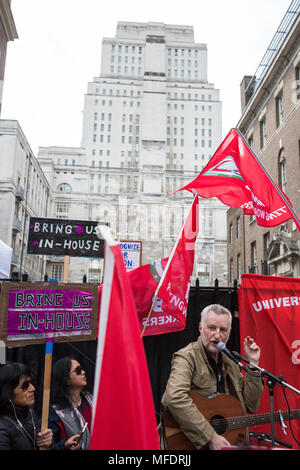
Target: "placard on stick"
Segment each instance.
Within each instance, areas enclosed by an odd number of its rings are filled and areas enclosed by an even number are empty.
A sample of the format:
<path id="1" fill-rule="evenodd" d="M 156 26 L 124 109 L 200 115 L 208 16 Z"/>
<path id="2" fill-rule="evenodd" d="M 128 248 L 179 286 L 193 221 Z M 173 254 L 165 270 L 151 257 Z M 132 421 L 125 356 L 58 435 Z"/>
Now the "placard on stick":
<path id="1" fill-rule="evenodd" d="M 108 225 L 108 222 L 61 219 L 34 217 L 30 217 L 27 250 L 28 254 L 39 254 L 61 256 L 100 258 L 104 258 L 104 241 L 98 238 L 98 225 Z"/>
<path id="2" fill-rule="evenodd" d="M 4 341 L 7 346 L 22 346 L 29 344 L 45 343 L 47 341 L 62 342 L 94 340 L 96 335 L 98 297 L 97 286 L 82 284 L 68 284 L 52 282 L 44 283 L 22 283 L 6 282 L 2 284 L 0 299 L 0 339 Z"/>
<path id="3" fill-rule="evenodd" d="M 84 284 L 68 284 L 52 282 L 46 283 L 24 283 L 4 282 L 1 287 L 0 302 L 0 339 L 4 341 L 7 346 L 23 346 L 29 344 L 46 343 L 43 404 L 41 430 L 47 430 L 50 393 L 52 354 L 53 342 L 83 341 L 96 339 L 96 334 L 98 307 L 98 287 Z"/>

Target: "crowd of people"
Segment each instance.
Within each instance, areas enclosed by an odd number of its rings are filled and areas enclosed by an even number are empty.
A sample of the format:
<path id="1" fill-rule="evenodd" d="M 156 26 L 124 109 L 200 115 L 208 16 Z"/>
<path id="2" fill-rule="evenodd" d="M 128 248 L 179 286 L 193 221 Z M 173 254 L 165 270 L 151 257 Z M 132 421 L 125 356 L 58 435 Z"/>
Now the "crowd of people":
<path id="1" fill-rule="evenodd" d="M 35 397 L 35 388 L 32 373 L 26 365 L 18 363 L 8 363 L 0 366 L 0 450 L 36 450 L 40 449 L 71 450 L 88 449 L 89 444 L 92 414 L 92 396 L 84 390 L 87 384 L 85 372 L 77 360 L 69 357 L 65 357 L 58 360 L 54 365 L 51 386 L 51 400 L 48 424 L 48 429 L 40 431 L 41 421 L 34 411 Z"/>
<path id="2" fill-rule="evenodd" d="M 241 372 L 239 366 L 220 351 L 217 345 L 221 342 L 226 345 L 230 335 L 232 318 L 231 312 L 222 306 L 214 304 L 203 309 L 199 326 L 199 339 L 173 354 L 170 374 L 162 400 L 163 407 L 169 411 L 185 435 L 197 450 L 207 445 L 212 450 L 221 449 L 230 444 L 224 436 L 218 434 L 190 396 L 191 392 L 197 393 L 200 397 L 209 398 L 219 393 L 232 395 L 239 401 L 245 412 L 253 413 L 257 410 L 264 384 L 260 375 L 254 371 L 244 376 Z M 86 391 L 87 381 L 85 372 L 78 361 L 73 358 L 65 357 L 60 359 L 54 364 L 51 384 L 50 407 L 48 423 L 48 429 L 41 431 L 40 421 L 34 412 L 35 390 L 32 373 L 27 366 L 17 363 L 8 363 L 0 366 L 0 450 L 31 450 L 35 449 L 74 450 L 85 450 L 89 448 L 92 417 L 92 395 Z M 243 344 L 245 357 L 253 364 L 259 364 L 260 349 L 253 338 L 246 337 Z M 160 422 L 158 428 L 159 433 L 164 430 L 164 423 Z M 162 450 L 167 442 L 162 439 Z"/>

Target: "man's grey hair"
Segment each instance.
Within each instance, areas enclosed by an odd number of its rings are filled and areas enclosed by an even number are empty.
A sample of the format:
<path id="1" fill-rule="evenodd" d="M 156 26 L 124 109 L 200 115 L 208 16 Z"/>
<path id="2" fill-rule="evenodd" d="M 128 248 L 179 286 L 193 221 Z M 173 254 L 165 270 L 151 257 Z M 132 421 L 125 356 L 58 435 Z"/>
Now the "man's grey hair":
<path id="1" fill-rule="evenodd" d="M 230 311 L 226 308 L 219 304 L 211 304 L 204 308 L 201 313 L 201 319 L 200 321 L 203 325 L 206 320 L 207 315 L 209 311 L 212 311 L 217 314 L 225 314 L 229 316 L 230 324 L 231 326 L 232 320 L 232 315 Z"/>

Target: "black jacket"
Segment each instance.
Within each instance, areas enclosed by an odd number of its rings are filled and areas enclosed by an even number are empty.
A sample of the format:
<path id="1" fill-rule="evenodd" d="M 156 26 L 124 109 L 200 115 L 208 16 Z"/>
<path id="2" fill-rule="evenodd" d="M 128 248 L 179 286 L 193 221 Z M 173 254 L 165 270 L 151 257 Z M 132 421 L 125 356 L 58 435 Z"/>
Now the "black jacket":
<path id="1" fill-rule="evenodd" d="M 29 408 L 23 408 L 15 407 L 17 416 L 23 427 L 19 426 L 16 420 L 13 412 L 0 416 L 0 450 L 33 450 L 35 447 L 33 443 L 35 441 L 38 430 L 36 417 L 33 411 L 30 412 Z"/>

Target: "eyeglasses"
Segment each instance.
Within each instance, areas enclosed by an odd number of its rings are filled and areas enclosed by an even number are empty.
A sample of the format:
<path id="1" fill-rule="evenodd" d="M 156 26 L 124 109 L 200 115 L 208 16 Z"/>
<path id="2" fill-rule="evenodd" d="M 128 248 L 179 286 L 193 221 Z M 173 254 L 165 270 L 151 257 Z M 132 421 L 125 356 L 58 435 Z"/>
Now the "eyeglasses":
<path id="1" fill-rule="evenodd" d="M 77 374 L 75 375 L 80 375 L 83 371 L 83 369 L 79 364 L 74 370 L 69 373 L 75 372 Z"/>
<path id="2" fill-rule="evenodd" d="M 31 379 L 27 379 L 29 380 L 25 380 L 21 386 L 22 391 L 27 391 L 30 385 L 34 386 L 33 380 Z"/>

